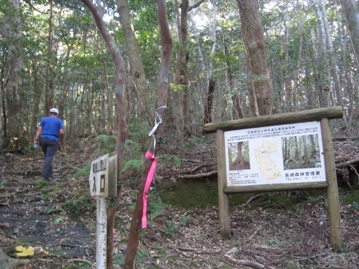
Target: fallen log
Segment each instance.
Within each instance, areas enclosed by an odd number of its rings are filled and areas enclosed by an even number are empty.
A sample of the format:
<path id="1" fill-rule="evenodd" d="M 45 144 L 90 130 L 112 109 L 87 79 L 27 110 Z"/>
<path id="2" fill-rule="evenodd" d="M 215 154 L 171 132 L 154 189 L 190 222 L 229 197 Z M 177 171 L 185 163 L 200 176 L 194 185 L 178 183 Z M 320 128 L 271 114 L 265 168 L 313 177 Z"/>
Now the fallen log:
<path id="1" fill-rule="evenodd" d="M 343 162 L 336 164 L 336 168 L 339 168 L 352 165 L 358 163 L 359 165 L 359 157 L 357 158 L 356 158 Z"/>
<path id="2" fill-rule="evenodd" d="M 213 175 L 216 175 L 217 173 L 217 171 L 209 171 L 211 172 L 203 173 L 194 174 L 184 175 L 180 175 L 179 178 L 184 179 L 193 179 L 200 178 L 209 177 Z"/>

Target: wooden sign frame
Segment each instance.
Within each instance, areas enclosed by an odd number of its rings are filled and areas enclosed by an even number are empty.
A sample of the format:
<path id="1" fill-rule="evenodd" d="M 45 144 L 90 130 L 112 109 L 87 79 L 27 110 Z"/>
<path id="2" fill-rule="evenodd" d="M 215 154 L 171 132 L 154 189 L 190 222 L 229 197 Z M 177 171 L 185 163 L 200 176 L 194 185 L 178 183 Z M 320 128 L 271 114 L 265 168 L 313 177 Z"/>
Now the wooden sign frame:
<path id="1" fill-rule="evenodd" d="M 330 241 L 335 251 L 340 250 L 343 246 L 341 223 L 339 199 L 334 154 L 331 131 L 328 119 L 343 118 L 342 107 L 331 107 L 297 112 L 269 115 L 236 120 L 218 123 L 212 123 L 204 125 L 204 131 L 208 133 L 216 132 L 217 136 L 218 191 L 219 199 L 219 216 L 220 232 L 223 237 L 229 237 L 230 233 L 229 194 L 237 193 L 252 192 L 285 191 L 288 190 L 303 190 L 323 188 L 327 188 L 329 217 L 330 221 Z M 227 181 L 227 175 L 225 145 L 225 131 L 244 129 L 284 124 L 310 122 L 308 121 L 320 121 L 325 168 L 326 181 L 320 182 L 297 183 L 279 184 L 265 186 L 228 186 Z"/>

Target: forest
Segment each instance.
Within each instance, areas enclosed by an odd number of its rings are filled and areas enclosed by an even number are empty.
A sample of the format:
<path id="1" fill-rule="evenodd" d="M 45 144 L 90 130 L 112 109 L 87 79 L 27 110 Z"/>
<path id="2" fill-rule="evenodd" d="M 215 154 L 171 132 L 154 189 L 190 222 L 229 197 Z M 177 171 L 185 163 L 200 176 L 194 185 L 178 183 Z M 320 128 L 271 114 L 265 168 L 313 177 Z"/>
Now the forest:
<path id="1" fill-rule="evenodd" d="M 283 113 L 292 113 L 321 108 L 342 107 L 343 118 L 330 121 L 336 160 L 337 173 L 343 186 L 351 190 L 358 185 L 359 72 L 359 34 L 358 3 L 354 0 L 166 0 L 0 0 L 0 103 L 1 107 L 0 136 L 0 215 L 6 222 L 0 222 L 0 227 L 12 231 L 1 233 L 6 239 L 0 246 L 0 262 L 14 254 L 14 234 L 37 233 L 40 224 L 56 230 L 56 225 L 64 225 L 80 237 L 85 230 L 92 235 L 94 221 L 88 214 L 97 210 L 88 193 L 88 174 L 91 161 L 104 154 L 117 154 L 117 197 L 108 199 L 107 254 L 107 268 L 161 268 L 310 268 L 323 267 L 352 268 L 359 265 L 356 244 L 358 212 L 358 203 L 351 200 L 343 206 L 345 246 L 334 253 L 326 241 L 329 233 L 325 211 L 322 196 L 297 207 L 295 213 L 274 215 L 264 209 L 276 199 L 271 194 L 243 196 L 240 203 L 233 197 L 233 238 L 245 237 L 244 241 L 221 241 L 216 226 L 217 212 L 208 203 L 201 207 L 198 200 L 189 208 L 175 210 L 162 202 L 177 190 L 177 196 L 207 189 L 207 194 L 194 195 L 203 199 L 209 194 L 218 197 L 206 188 L 216 180 L 216 149 L 213 135 L 204 133 L 205 124 Z M 37 178 L 41 173 L 42 155 L 32 147 L 38 123 L 54 107 L 58 108 L 65 129 L 65 143 L 56 158 L 56 168 L 60 174 L 53 188 Z M 316 136 L 299 136 L 283 141 L 283 165 L 287 170 L 298 166 L 315 167 L 320 158 Z M 52 259 L 33 261 L 34 268 L 93 268 L 95 255 L 92 243 L 80 239 L 65 246 L 82 254 L 60 255 Z M 155 159 L 159 155 L 156 180 L 164 189 L 163 196 L 152 198 L 151 227 L 145 236 L 140 227 L 142 201 L 147 175 Z M 41 222 L 41 217 L 35 222 L 24 220 L 24 228 L 12 228 L 11 205 L 27 200 L 37 213 L 39 199 L 46 204 L 46 215 L 59 214 Z M 241 142 L 230 146 L 231 169 L 250 169 L 247 144 Z M 171 183 L 187 179 L 194 185 L 183 194 Z M 295 192 L 280 195 L 281 199 L 293 199 L 297 202 L 305 198 Z M 246 215 L 242 215 L 260 196 L 266 200 Z M 53 243 L 63 247 L 64 238 L 52 237 Z M 49 253 L 43 248 L 39 255 L 48 259 Z M 16 210 L 23 212 L 29 210 L 20 203 Z M 267 232 L 265 219 L 275 228 Z M 294 244 L 292 248 L 281 245 L 279 241 Z M 280 210 L 290 203 L 280 202 Z M 199 182 L 211 183 L 196 188 Z M 77 231 L 79 223 L 86 227 Z M 51 252 L 57 246 L 49 245 Z M 298 156 L 305 156 L 299 163 Z M 198 229 L 192 234 L 193 225 Z"/>
<path id="2" fill-rule="evenodd" d="M 265 114 L 288 112 L 339 105 L 345 109 L 345 119 L 332 131 L 348 136 L 356 133 L 358 121 L 358 78 L 357 73 L 358 27 L 355 14 L 356 6 L 355 1 L 261 1 L 257 4 L 264 43 L 257 47 L 265 49 L 263 53 L 256 56 L 264 58 L 265 66 L 249 65 L 250 48 L 243 31 L 239 7 L 252 8 L 243 5 L 242 1 L 202 1 L 196 2 L 184 1 L 167 1 L 167 11 L 173 46 L 170 62 L 166 132 L 182 145 L 184 137 L 201 135 L 202 124 Z M 2 148 L 21 150 L 31 145 L 32 138 L 41 117 L 47 114 L 50 107 L 58 107 L 66 126 L 66 135 L 69 139 L 99 134 L 116 134 L 115 68 L 111 56 L 88 8 L 80 1 L 2 1 L 0 10 L 1 26 L 1 128 Z M 125 59 L 126 76 L 125 83 L 126 116 L 130 132 L 139 128 L 151 129 L 156 108 L 157 91 L 160 72 L 161 43 L 155 1 L 129 1 L 127 9 L 121 8 L 121 1 L 101 1 L 101 11 L 108 30 Z M 269 107 L 262 111 L 261 105 L 266 98 L 270 98 Z M 132 35 L 124 32 L 129 28 L 133 30 Z M 253 84 L 264 85 L 258 87 L 253 91 Z M 136 62 L 143 68 L 138 72 Z M 128 10 L 127 17 L 120 13 Z M 139 48 L 135 55 L 133 47 Z M 187 4 L 187 12 L 182 11 Z M 127 21 L 121 22 L 123 16 Z"/>

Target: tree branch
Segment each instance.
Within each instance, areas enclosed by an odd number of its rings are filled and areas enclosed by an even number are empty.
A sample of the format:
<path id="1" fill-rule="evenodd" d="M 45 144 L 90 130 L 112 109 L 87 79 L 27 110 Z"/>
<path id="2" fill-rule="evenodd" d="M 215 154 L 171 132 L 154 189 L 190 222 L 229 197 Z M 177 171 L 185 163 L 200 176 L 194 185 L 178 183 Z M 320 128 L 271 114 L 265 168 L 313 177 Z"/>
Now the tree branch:
<path id="1" fill-rule="evenodd" d="M 200 0 L 200 1 L 196 3 L 188 8 L 188 12 L 189 12 L 193 9 L 198 7 L 207 0 Z"/>

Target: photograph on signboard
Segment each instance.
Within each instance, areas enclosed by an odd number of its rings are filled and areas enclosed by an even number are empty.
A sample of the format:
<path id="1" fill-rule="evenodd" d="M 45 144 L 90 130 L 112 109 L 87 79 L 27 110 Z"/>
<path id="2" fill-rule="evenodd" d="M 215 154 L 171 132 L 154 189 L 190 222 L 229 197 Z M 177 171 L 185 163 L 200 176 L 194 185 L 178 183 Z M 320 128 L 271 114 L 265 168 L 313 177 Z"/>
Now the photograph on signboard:
<path id="1" fill-rule="evenodd" d="M 226 161 L 227 183 L 228 186 L 241 186 L 292 183 L 301 183 L 325 181 L 324 159 L 320 123 L 318 122 L 307 122 L 305 123 L 300 123 L 254 128 L 244 129 L 224 132 Z"/>
<path id="2" fill-rule="evenodd" d="M 282 137 L 282 146 L 283 162 L 284 170 L 296 169 L 301 168 L 312 168 L 321 167 L 321 163 L 319 145 L 318 134 L 313 134 L 309 135 L 298 136 L 288 137 Z"/>
<path id="3" fill-rule="evenodd" d="M 241 170 L 250 169 L 249 150 L 249 145 L 248 141 L 241 141 L 243 142 L 229 143 L 228 146 L 228 151 L 229 157 L 228 155 L 229 163 L 229 169 L 232 170 Z"/>

